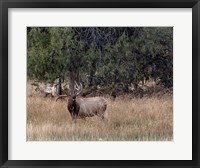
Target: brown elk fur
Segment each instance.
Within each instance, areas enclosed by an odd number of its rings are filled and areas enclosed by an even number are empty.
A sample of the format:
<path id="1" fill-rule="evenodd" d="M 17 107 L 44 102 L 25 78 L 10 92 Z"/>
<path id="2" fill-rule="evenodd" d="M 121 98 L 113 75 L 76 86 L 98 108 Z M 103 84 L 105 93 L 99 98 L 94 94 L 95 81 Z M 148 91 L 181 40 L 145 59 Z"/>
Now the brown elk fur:
<path id="1" fill-rule="evenodd" d="M 77 118 L 80 108 L 79 104 L 77 103 L 75 99 L 77 98 L 71 98 L 71 96 L 68 100 L 68 105 L 67 106 L 68 110 L 70 113 L 72 117 L 73 118 Z"/>

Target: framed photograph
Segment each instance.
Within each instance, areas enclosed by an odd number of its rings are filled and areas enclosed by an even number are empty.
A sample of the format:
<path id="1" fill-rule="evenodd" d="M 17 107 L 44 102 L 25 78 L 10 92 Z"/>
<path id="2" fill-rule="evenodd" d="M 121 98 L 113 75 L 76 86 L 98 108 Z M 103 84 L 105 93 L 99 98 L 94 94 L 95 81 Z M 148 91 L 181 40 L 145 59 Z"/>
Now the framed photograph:
<path id="1" fill-rule="evenodd" d="M 199 123 L 200 119 L 198 103 L 199 98 L 199 30 L 200 4 L 198 0 L 146 1 L 125 0 L 91 1 L 79 0 L 75 2 L 66 0 L 25 0 L 1 0 L 0 6 L 1 18 L 0 68 L 1 90 L 0 99 L 1 103 L 0 120 L 0 164 L 1 168 L 18 167 L 84 167 L 88 166 L 97 167 L 152 167 L 200 167 Z"/>

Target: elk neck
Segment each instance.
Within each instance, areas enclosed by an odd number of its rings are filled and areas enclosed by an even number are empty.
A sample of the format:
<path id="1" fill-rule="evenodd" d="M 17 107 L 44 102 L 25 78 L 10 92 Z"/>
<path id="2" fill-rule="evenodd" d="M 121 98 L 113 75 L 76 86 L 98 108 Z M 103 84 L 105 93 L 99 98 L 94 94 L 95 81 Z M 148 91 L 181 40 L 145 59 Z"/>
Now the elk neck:
<path id="1" fill-rule="evenodd" d="M 68 109 L 71 115 L 73 116 L 77 116 L 79 112 L 80 107 L 78 103 L 76 102 L 76 98 L 74 95 L 72 98 L 71 96 L 68 100 Z"/>

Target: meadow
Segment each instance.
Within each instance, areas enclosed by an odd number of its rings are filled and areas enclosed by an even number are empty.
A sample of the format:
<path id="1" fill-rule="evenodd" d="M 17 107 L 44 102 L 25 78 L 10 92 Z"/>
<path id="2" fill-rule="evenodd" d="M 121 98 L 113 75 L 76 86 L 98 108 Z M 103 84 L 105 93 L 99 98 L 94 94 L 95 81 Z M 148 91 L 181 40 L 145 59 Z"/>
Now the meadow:
<path id="1" fill-rule="evenodd" d="M 130 98 L 129 96 L 117 97 L 114 101 L 107 97 L 106 96 L 107 106 L 105 114 L 105 120 L 102 121 L 99 117 L 92 117 L 84 119 L 77 119 L 76 121 L 72 121 L 70 114 L 67 109 L 67 99 L 55 102 L 55 98 L 47 97 L 34 91 L 32 87 L 28 84 L 27 93 L 27 141 L 173 141 L 173 99 L 171 94 L 164 94 L 161 96 L 155 96 L 139 98 Z"/>

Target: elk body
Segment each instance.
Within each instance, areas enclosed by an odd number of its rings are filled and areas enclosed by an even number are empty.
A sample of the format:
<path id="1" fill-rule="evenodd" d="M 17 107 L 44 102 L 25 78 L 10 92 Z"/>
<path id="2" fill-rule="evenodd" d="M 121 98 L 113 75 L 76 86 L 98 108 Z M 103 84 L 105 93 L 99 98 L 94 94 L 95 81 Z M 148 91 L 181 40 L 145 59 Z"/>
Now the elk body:
<path id="1" fill-rule="evenodd" d="M 56 90 L 57 84 L 53 84 L 53 86 L 47 86 L 44 90 L 45 96 L 46 98 L 49 94 L 53 97 L 55 97 L 57 94 L 57 88 Z"/>
<path id="2" fill-rule="evenodd" d="M 65 83 L 67 84 L 62 83 L 64 82 L 64 79 L 60 79 L 62 78 L 60 77 L 55 80 L 53 85 L 51 86 L 50 84 L 46 86 L 46 87 L 43 92 L 44 92 L 46 98 L 48 95 L 51 95 L 51 97 L 55 97 L 60 95 L 64 92 L 67 93 L 69 89 L 67 85 L 69 84 Z"/>
<path id="3" fill-rule="evenodd" d="M 87 98 L 79 97 L 79 96 L 82 91 L 82 85 L 77 85 L 77 83 L 75 83 L 74 88 L 74 90 L 69 97 L 66 95 L 62 95 L 57 98 L 56 101 L 60 98 L 64 97 L 68 97 L 68 103 L 67 107 L 69 112 L 70 112 L 72 119 L 81 118 L 91 117 L 94 116 L 98 116 L 104 119 L 104 115 L 107 105 L 105 99 L 102 97 L 93 97 Z"/>

